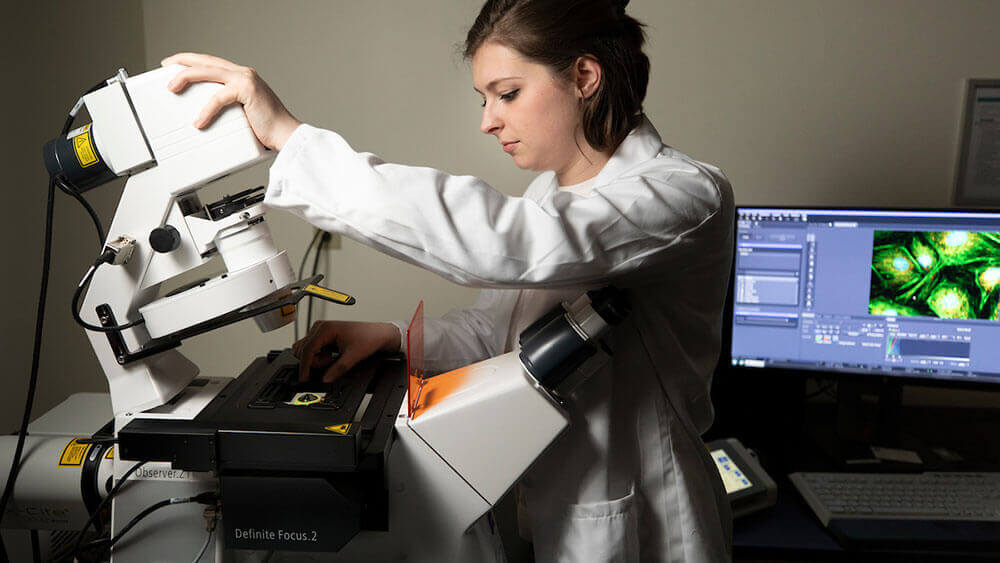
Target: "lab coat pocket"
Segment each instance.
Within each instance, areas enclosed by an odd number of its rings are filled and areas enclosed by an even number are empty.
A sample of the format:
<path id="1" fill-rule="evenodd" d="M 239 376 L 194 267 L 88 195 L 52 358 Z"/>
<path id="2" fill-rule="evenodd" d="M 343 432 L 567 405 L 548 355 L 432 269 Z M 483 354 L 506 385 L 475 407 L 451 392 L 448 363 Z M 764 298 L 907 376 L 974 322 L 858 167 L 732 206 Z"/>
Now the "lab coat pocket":
<path id="1" fill-rule="evenodd" d="M 556 553 L 556 560 L 561 562 L 614 563 L 631 563 L 639 561 L 639 545 L 634 491 L 624 497 L 610 501 L 570 505 L 565 531 L 564 553 Z"/>

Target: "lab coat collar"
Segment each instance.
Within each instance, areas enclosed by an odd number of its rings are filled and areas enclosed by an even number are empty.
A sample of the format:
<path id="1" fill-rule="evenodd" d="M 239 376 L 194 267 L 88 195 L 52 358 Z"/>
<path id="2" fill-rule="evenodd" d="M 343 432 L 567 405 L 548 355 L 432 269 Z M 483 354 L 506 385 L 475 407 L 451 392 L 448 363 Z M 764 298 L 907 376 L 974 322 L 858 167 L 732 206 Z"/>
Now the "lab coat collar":
<path id="1" fill-rule="evenodd" d="M 612 155 L 609 160 L 595 178 L 594 183 L 594 188 L 608 184 L 636 165 L 654 158 L 663 148 L 663 143 L 659 134 L 645 115 L 643 115 L 640 124 L 629 133 Z"/>
<path id="2" fill-rule="evenodd" d="M 640 124 L 629 133 L 612 155 L 609 160 L 594 179 L 592 189 L 600 187 L 611 183 L 633 167 L 656 157 L 664 147 L 660 136 L 647 117 L 643 115 Z M 539 201 L 544 201 L 553 196 L 558 190 L 559 183 L 554 171 L 547 171 L 537 177 L 527 189 L 525 195 Z"/>

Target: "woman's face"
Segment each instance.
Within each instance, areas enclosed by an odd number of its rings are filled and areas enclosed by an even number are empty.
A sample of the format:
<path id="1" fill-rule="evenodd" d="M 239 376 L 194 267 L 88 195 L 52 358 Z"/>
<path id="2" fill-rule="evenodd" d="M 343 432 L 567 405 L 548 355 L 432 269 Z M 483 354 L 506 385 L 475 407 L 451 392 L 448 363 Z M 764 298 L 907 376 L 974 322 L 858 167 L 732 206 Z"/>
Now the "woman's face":
<path id="1" fill-rule="evenodd" d="M 569 170 L 583 157 L 579 147 L 577 137 L 581 122 L 580 96 L 571 82 L 553 75 L 545 66 L 526 60 L 517 51 L 497 43 L 487 42 L 478 49 L 472 58 L 474 88 L 483 98 L 483 111 L 481 131 L 496 136 L 503 150 L 512 156 L 515 163 L 520 168 L 538 171 L 553 170 L 559 173 Z"/>

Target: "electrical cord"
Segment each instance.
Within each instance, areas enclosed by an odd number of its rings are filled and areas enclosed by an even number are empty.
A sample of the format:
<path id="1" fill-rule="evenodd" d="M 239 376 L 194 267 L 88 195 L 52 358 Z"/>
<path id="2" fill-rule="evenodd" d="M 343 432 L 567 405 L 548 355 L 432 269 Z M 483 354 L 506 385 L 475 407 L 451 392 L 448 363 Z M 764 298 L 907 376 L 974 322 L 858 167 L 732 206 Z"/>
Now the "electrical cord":
<path id="1" fill-rule="evenodd" d="M 323 231 L 317 228 L 308 246 L 307 247 L 300 263 L 297 280 L 302 280 L 304 273 L 305 265 L 309 255 L 313 247 L 319 239 L 323 232 Z M 298 317 L 296 317 L 294 325 L 294 340 L 299 341 L 299 334 Z M 306 330 L 308 331 L 309 327 L 307 325 Z"/>
<path id="2" fill-rule="evenodd" d="M 317 246 L 314 258 L 312 272 L 312 276 L 316 276 L 318 272 L 318 267 L 323 248 L 328 241 L 332 238 L 329 232 L 322 231 L 322 236 Z M 312 312 L 314 299 L 310 299 L 307 308 L 307 324 L 306 331 L 308 332 L 312 325 Z"/>
<path id="3" fill-rule="evenodd" d="M 212 537 L 214 533 L 214 528 L 208 531 L 207 534 L 206 539 L 199 552 L 195 558 L 194 557 L 193 563 L 199 563 L 204 554 L 211 542 Z"/>
<path id="4" fill-rule="evenodd" d="M 57 181 L 57 185 L 63 192 L 77 200 L 84 208 L 88 213 L 94 225 L 99 241 L 99 248 L 103 248 L 106 239 L 104 230 L 100 220 L 96 212 L 86 199 L 76 190 L 67 184 L 60 177 Z"/>
<path id="5" fill-rule="evenodd" d="M 193 563 L 199 563 L 199 562 L 210 544 L 218 522 L 218 509 L 206 509 L 206 513 L 207 535 L 205 541 L 196 557 L 194 558 Z M 211 519 L 207 520 L 209 513 L 211 513 Z"/>
<path id="6" fill-rule="evenodd" d="M 85 289 L 89 284 L 97 268 L 103 264 L 113 261 L 114 255 L 111 251 L 106 251 L 98 258 L 83 277 L 74 293 L 71 304 L 71 310 L 75 321 L 85 329 L 97 332 L 115 332 L 134 327 L 145 322 L 143 318 L 123 324 L 107 327 L 89 324 L 81 318 L 79 310 L 79 301 Z"/>
<path id="7" fill-rule="evenodd" d="M 81 530 L 72 550 L 70 551 L 71 557 L 76 557 L 86 532 L 92 524 L 96 526 L 96 522 L 102 511 L 111 501 L 117 494 L 132 474 L 148 462 L 146 461 L 141 461 L 130 468 L 101 501 L 93 512 L 90 517 Z"/>
<path id="8" fill-rule="evenodd" d="M 30 538 L 32 551 L 33 563 L 41 563 L 41 554 L 38 530 L 32 529 L 30 532 Z"/>
<path id="9" fill-rule="evenodd" d="M 218 499 L 217 495 L 214 491 L 211 491 L 190 497 L 174 497 L 162 500 L 146 508 L 133 518 L 121 529 L 117 535 L 107 540 L 101 540 L 91 543 L 95 545 L 105 543 L 99 551 L 99 556 L 108 551 L 117 543 L 135 526 L 143 519 L 152 513 L 166 506 L 196 502 L 202 504 L 206 504 L 215 505 Z"/>
<path id="10" fill-rule="evenodd" d="M 48 191 L 46 211 L 44 246 L 42 265 L 42 277 L 36 315 L 36 321 L 31 369 L 26 400 L 14 456 L 3 493 L 0 499 L 0 518 L 6 514 L 7 505 L 11 498 L 18 474 L 32 408 L 37 383 L 40 354 L 41 340 L 43 329 L 45 308 L 48 285 L 51 251 L 55 182 L 50 180 Z M 5 563 L 10 560 L 5 547 L 0 537 L 0 561 Z M 67 119 L 67 125 L 71 124 L 72 119 Z M 68 132 L 68 126 L 63 128 Z"/>
<path id="11" fill-rule="evenodd" d="M 7 507 L 13 492 L 19 470 L 36 388 L 37 384 L 41 342 L 47 293 L 51 254 L 55 189 L 56 182 L 50 178 L 47 195 L 41 282 L 36 317 L 36 323 L 33 348 L 32 363 L 26 400 L 14 456 L 0 502 L 0 520 L 6 513 Z M 60 134 L 64 136 L 68 134 L 78 112 L 83 104 L 83 96 L 81 96 L 70 111 L 65 120 Z M 0 536 L 0 563 L 9 563 L 9 557 L 4 542 Z M 107 82 L 101 81 L 87 90 L 84 96 L 105 86 Z"/>
<path id="12" fill-rule="evenodd" d="M 824 394 L 829 395 L 831 390 L 834 388 L 835 384 L 833 383 L 827 383 L 816 390 L 804 396 L 804 400 L 808 400 L 819 396 Z"/>

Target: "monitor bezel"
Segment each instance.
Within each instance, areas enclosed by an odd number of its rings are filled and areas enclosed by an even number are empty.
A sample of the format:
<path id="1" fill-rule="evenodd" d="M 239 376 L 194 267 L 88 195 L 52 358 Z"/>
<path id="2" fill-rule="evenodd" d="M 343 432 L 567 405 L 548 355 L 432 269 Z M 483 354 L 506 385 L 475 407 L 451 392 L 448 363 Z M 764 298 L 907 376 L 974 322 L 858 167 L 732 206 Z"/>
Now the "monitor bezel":
<path id="1" fill-rule="evenodd" d="M 896 212 L 985 213 L 994 213 L 1000 215 L 1000 209 L 988 208 L 953 208 L 931 207 L 826 206 L 772 205 L 735 205 L 734 211 L 732 241 L 733 251 L 727 287 L 727 294 L 723 317 L 722 344 L 718 370 L 723 376 L 736 377 L 774 375 L 799 379 L 811 377 L 829 380 L 840 380 L 866 384 L 891 384 L 973 390 L 1000 391 L 1000 375 L 995 383 L 983 381 L 967 381 L 944 378 L 924 377 L 917 375 L 888 375 L 882 372 L 864 373 L 778 366 L 753 367 L 732 365 L 732 349 L 734 300 L 733 287 L 735 281 L 736 249 L 740 210 L 746 209 L 810 211 L 810 210 Z"/>

